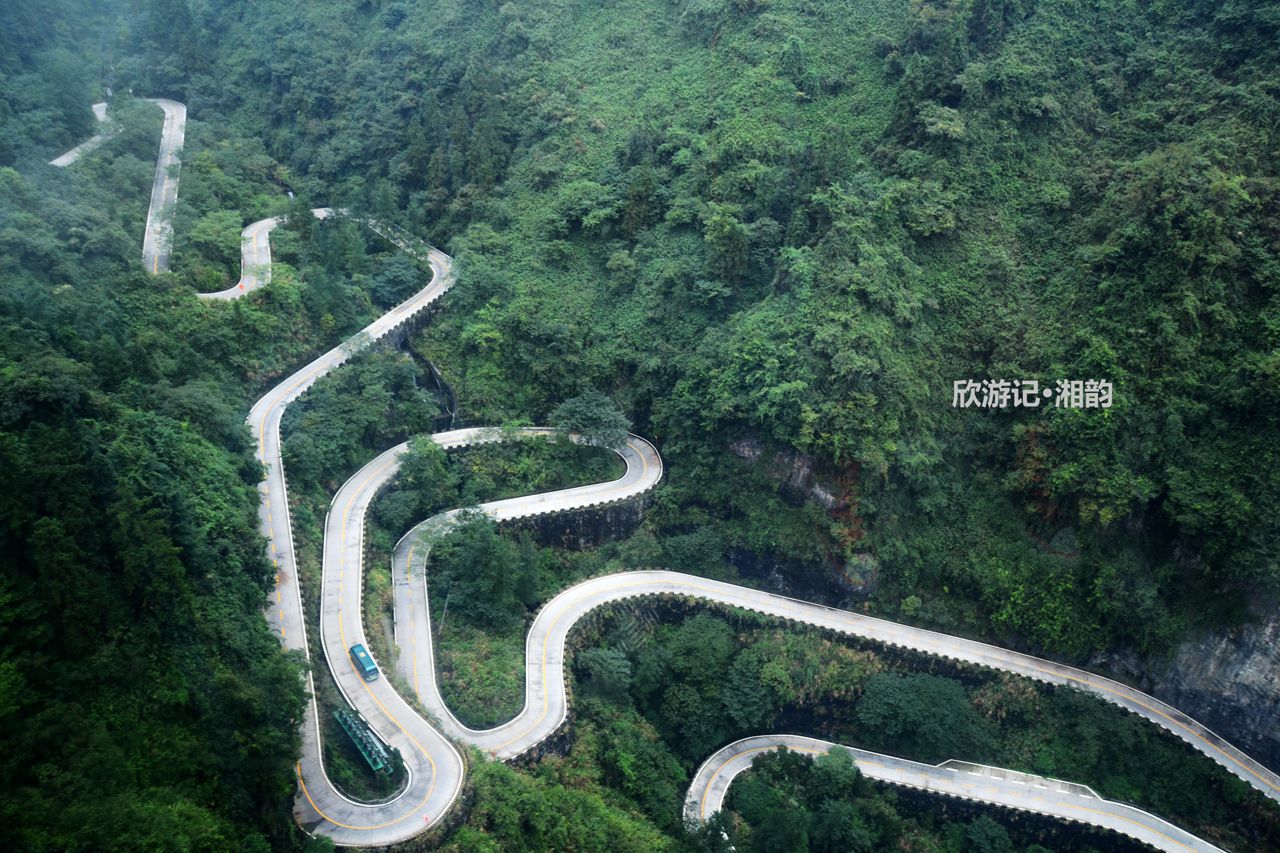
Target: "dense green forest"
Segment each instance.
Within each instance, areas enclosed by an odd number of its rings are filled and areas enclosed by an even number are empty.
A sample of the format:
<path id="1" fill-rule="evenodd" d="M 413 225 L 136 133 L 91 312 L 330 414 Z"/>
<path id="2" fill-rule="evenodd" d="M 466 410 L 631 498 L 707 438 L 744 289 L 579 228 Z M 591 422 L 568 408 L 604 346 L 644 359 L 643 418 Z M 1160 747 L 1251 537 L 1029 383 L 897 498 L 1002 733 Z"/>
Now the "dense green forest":
<path id="1" fill-rule="evenodd" d="M 571 758 L 602 768 L 604 783 L 620 792 L 660 827 L 671 831 L 692 771 L 717 748 L 738 738 L 769 731 L 805 731 L 839 742 L 934 764 L 961 754 L 972 760 L 1090 784 L 1105 797 L 1135 803 L 1234 849 L 1268 850 L 1280 842 L 1280 814 L 1262 797 L 1182 743 L 1169 739 L 1142 721 L 1074 691 L 1047 689 L 1021 679 L 961 668 L 803 630 L 784 630 L 757 615 L 677 606 L 633 604 L 602 615 L 582 630 L 575 659 L 577 727 Z M 882 834 L 871 849 L 893 848 L 900 832 Z M 762 812 L 740 812 L 749 824 L 759 823 Z"/>
<path id="2" fill-rule="evenodd" d="M 43 162 L 93 131 L 89 103 L 102 95 L 95 56 L 112 31 L 98 5 L 17 3 L 0 10 L 0 283 L 0 451 L 4 460 L 0 590 L 0 770 L 5 849 L 279 850 L 304 845 L 289 816 L 302 706 L 301 662 L 284 656 L 260 614 L 273 578 L 257 528 L 259 468 L 243 418 L 252 396 L 301 360 L 355 330 L 371 310 L 351 298 L 360 282 L 323 274 L 328 255 L 341 256 L 342 228 L 280 236 L 282 271 L 270 293 L 229 306 L 199 303 L 191 286 L 201 273 L 152 279 L 139 264 L 142 228 L 154 169 L 159 110 L 121 97 L 112 108 L 122 131 L 96 155 L 68 170 L 52 170 Z M 234 155 L 255 150 L 254 143 L 212 123 L 192 122 L 187 143 L 218 155 L 194 158 L 184 169 L 179 223 L 232 209 L 286 208 L 284 194 L 260 182 L 273 163 Z M 312 288 L 301 274 L 313 273 L 322 287 Z"/>
<path id="3" fill-rule="evenodd" d="M 242 416 L 261 390 L 413 290 L 418 270 L 352 222 L 313 223 L 312 203 L 358 207 L 435 241 L 456 257 L 460 280 L 443 312 L 399 353 L 377 352 L 336 374 L 290 411 L 286 464 L 299 483 L 295 521 L 313 557 L 326 496 L 370 455 L 431 425 L 441 403 L 421 388 L 424 358 L 440 367 L 469 423 L 544 423 L 564 401 L 601 391 L 662 448 L 668 474 L 636 536 L 585 554 L 550 551 L 476 523 L 440 552 L 443 585 L 476 583 L 459 568 L 482 553 L 501 599 L 456 616 L 462 647 L 490 643 L 457 663 L 482 675 L 458 701 L 498 720 L 522 615 L 572 578 L 652 563 L 752 583 L 780 564 L 788 590 L 1073 661 L 1118 648 L 1158 654 L 1196 627 L 1238 624 L 1280 584 L 1280 182 L 1279 20 L 1269 5 L 1238 0 L 888 0 L 688 0 L 642 3 L 335 0 L 204 3 L 193 0 L 15 0 L 0 7 L 0 519 L 0 842 L 10 849 L 297 849 L 309 844 L 290 819 L 303 664 L 280 653 L 259 612 L 272 578 L 256 525 L 258 467 Z M 1257 850 L 1275 842 L 1275 814 L 1137 721 L 1100 722 L 1079 697 L 877 662 L 875 650 L 823 646 L 835 673 L 802 686 L 762 670 L 771 656 L 803 672 L 823 639 L 703 613 L 647 624 L 605 637 L 587 626 L 575 666 L 579 704 L 568 752 L 521 769 L 477 761 L 465 823 L 445 841 L 450 850 L 715 848 L 719 835 L 687 836 L 677 824 L 680 786 L 711 748 L 781 719 L 929 761 L 952 753 L 1080 779 Z M 746 779 L 730 800 L 736 849 L 848 849 L 891 842 L 913 850 L 1033 848 L 1037 837 L 996 815 L 942 820 L 842 771 L 780 758 Z M 128 94 L 182 98 L 190 108 L 171 274 L 150 278 L 137 264 L 160 115 Z M 589 459 L 536 464 L 497 453 L 454 464 L 440 493 L 393 492 L 374 513 L 383 549 L 423 512 L 520 490 L 550 468 L 596 473 Z M 1111 379 L 1112 409 L 954 409 L 956 379 Z M 194 299 L 235 280 L 240 227 L 285 212 L 271 287 L 228 306 Z M 835 494 L 828 506 L 805 500 L 735 446 L 808 463 Z M 111 88 L 120 135 L 72 170 L 44 163 L 95 131 L 90 106 Z M 715 681 L 700 684 L 679 660 L 692 653 L 718 655 Z M 1144 769 L 1181 768 L 1151 787 Z M 711 696 L 718 718 L 688 712 Z M 506 566 L 523 584 L 497 589 Z"/>
<path id="4" fill-rule="evenodd" d="M 42 152 L 50 152 L 46 159 L 92 136 L 95 122 L 90 106 L 97 91 L 103 34 L 110 32 L 113 9 L 76 0 L 52 0 L 44 3 L 22 2 L 6 3 L 0 13 L 0 167 L 11 167 L 18 163 L 40 162 Z"/>
<path id="5" fill-rule="evenodd" d="M 783 529 L 749 541 L 733 522 L 749 509 L 719 489 L 729 441 L 746 436 L 809 453 L 841 484 L 843 505 L 806 535 L 827 570 L 875 577 L 874 606 L 887 613 L 1076 659 L 1118 645 L 1157 651 L 1195 625 L 1241 620 L 1247 599 L 1274 590 L 1277 575 L 1276 334 L 1275 21 L 1254 4 L 975 0 L 884 4 L 725 1 L 597 6 L 566 0 L 550 4 L 373 3 L 199 7 L 141 3 L 127 34 L 146 62 L 132 71 L 149 91 L 172 91 L 231 121 L 288 165 L 291 185 L 310 196 L 358 202 L 452 248 L 467 284 L 425 348 L 456 384 L 467 414 L 486 421 L 535 418 L 589 386 L 612 392 L 670 459 L 669 500 L 722 532 L 725 544 L 786 553 Z M 1117 388 L 1112 409 L 954 410 L 950 384 L 964 378 L 1111 379 Z M 143 35 L 180 12 L 184 36 L 147 45 Z"/>
<path id="6" fill-rule="evenodd" d="M 45 26 L 74 31 L 93 20 L 70 14 L 59 26 L 59 8 L 5 4 L 0 62 L 24 62 L 22 74 L 4 70 L 4 151 L 0 174 L 0 449 L 3 460 L 0 597 L 0 768 L 3 847 L 15 850 L 120 849 L 267 850 L 291 844 L 288 806 L 303 698 L 298 662 L 284 658 L 261 618 L 261 602 L 272 580 L 257 530 L 257 471 L 241 410 L 252 385 L 241 364 L 277 365 L 305 354 L 306 344 L 282 333 L 265 342 L 248 329 L 289 321 L 245 306 L 239 316 L 198 305 L 187 287 L 145 276 L 138 259 L 160 114 L 122 103 L 117 117 L 126 127 L 101 157 L 72 172 L 10 167 L 38 163 L 89 129 L 90 77 L 80 78 L 76 106 L 42 96 L 81 66 L 66 59 L 75 46 L 56 42 Z"/>

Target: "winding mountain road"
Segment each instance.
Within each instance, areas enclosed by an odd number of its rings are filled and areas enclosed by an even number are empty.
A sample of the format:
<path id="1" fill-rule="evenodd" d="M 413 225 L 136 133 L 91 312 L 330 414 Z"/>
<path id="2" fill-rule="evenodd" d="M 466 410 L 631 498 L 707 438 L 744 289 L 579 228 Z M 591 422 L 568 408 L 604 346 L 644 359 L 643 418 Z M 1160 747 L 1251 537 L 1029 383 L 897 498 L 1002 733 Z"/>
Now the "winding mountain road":
<path id="1" fill-rule="evenodd" d="M 393 802 L 372 807 L 344 799 L 325 777 L 317 749 L 305 749 L 299 781 L 304 795 L 296 804 L 295 813 L 302 825 L 346 845 L 388 844 L 410 838 L 447 811 L 460 788 L 463 776 L 462 758 L 441 732 L 406 703 L 386 678 L 366 683 L 346 653 L 353 643 L 366 641 L 362 620 L 362 560 L 366 512 L 374 497 L 392 480 L 407 443 L 389 449 L 364 466 L 338 490 L 325 523 L 320 620 L 321 647 L 341 692 L 388 744 L 399 750 L 409 775 L 408 787 Z M 634 436 L 620 454 L 627 464 L 626 473 L 612 482 L 484 504 L 479 509 L 499 519 L 624 499 L 655 485 L 662 471 L 656 452 L 649 443 Z M 448 449 L 501 440 L 512 434 L 493 429 L 461 429 L 431 436 L 440 445 Z M 458 515 L 456 511 L 435 517 L 435 530 L 442 530 Z M 516 431 L 521 435 L 549 435 L 552 430 L 532 428 Z"/>
<path id="2" fill-rule="evenodd" d="M 196 294 L 199 298 L 210 300 L 228 300 L 235 299 L 270 283 L 271 275 L 270 265 L 272 260 L 269 237 L 270 232 L 283 222 L 282 217 L 273 217 L 253 222 L 243 229 L 241 237 L 241 277 L 235 285 L 221 291 Z M 319 216 L 322 209 L 312 211 Z"/>
<path id="3" fill-rule="evenodd" d="M 697 770 L 685 801 L 685 816 L 688 821 L 702 822 L 721 809 L 731 783 L 760 756 L 779 748 L 816 755 L 835 749 L 848 751 L 863 775 L 871 779 L 951 797 L 988 803 L 1109 829 L 1156 848 L 1181 853 L 1222 853 L 1221 849 L 1141 809 L 1102 798 L 1087 786 L 983 765 L 954 761 L 930 765 L 804 736 L 777 734 L 748 738 L 732 743 L 716 752 Z"/>
<path id="4" fill-rule="evenodd" d="M 495 729 L 476 731 L 463 726 L 444 705 L 436 683 L 425 578 L 426 544 L 453 515 L 447 512 L 417 526 L 398 543 L 393 561 L 396 631 L 402 656 L 397 665 L 437 725 L 433 725 L 416 712 L 384 678 L 369 685 L 358 676 L 345 651 L 353 642 L 365 642 L 361 613 L 364 514 L 376 493 L 393 478 L 404 444 L 386 451 L 355 474 L 337 493 L 325 525 L 321 613 L 321 645 L 341 690 L 384 741 L 400 750 L 409 774 L 408 788 L 390 802 L 370 806 L 343 797 L 323 773 L 314 701 L 310 706 L 295 814 L 305 828 L 345 846 L 373 846 L 406 840 L 438 822 L 457 796 L 463 777 L 462 759 L 446 735 L 504 760 L 525 753 L 561 727 L 567 715 L 564 668 L 566 639 L 578 619 L 604 604 L 645 595 L 677 595 L 713 602 L 1090 692 L 1171 731 L 1273 799 L 1280 801 L 1280 777 L 1176 709 L 1128 686 L 1070 666 L 978 642 L 709 579 L 667 571 L 626 572 L 584 582 L 557 595 L 538 612 L 526 641 L 526 702 L 521 714 Z M 282 635 L 296 621 L 295 635 L 301 633 L 301 601 L 294 583 L 289 596 L 282 593 L 295 576 L 278 436 L 279 417 L 284 407 L 321 374 L 333 369 L 359 347 L 390 332 L 453 284 L 449 258 L 431 249 L 432 282 L 418 294 L 266 395 L 251 414 L 269 476 L 264 488 L 264 527 L 277 559 L 276 542 L 286 542 L 288 562 L 276 594 Z M 654 486 L 662 475 L 661 459 L 649 443 L 633 436 L 623 453 L 628 473 L 614 482 L 486 504 L 484 510 L 500 520 L 566 510 L 632 497 Z M 1023 783 L 1008 770 L 1005 777 L 991 776 L 987 786 L 1003 790 L 999 797 L 972 796 L 999 805 L 1026 801 Z M 432 436 L 445 447 L 496 439 L 496 430 L 463 430 Z M 1045 814 L 1055 814 L 1055 795 L 1035 787 L 1030 795 Z M 1113 829 L 1117 818 L 1098 813 L 1095 825 Z M 920 770 L 919 787 L 926 787 L 931 773 Z M 909 777 L 914 762 L 904 762 L 899 769 Z M 1075 817 L 1086 819 L 1089 813 L 1076 808 Z"/>
<path id="5" fill-rule="evenodd" d="M 241 231 L 241 277 L 235 285 L 220 291 L 196 294 L 199 298 L 209 300 L 233 300 L 270 283 L 272 257 L 269 236 L 272 231 L 285 221 L 284 217 L 271 217 L 251 223 Z M 314 208 L 311 213 L 318 219 L 325 219 L 335 214 L 331 208 Z"/>
<path id="6" fill-rule="evenodd" d="M 339 594 L 348 572 L 359 590 L 364 511 L 382 481 L 367 476 L 371 470 L 392 471 L 398 448 L 393 448 L 364 469 L 338 490 L 326 529 L 322 602 L 321 643 L 339 685 L 355 708 L 365 714 L 384 741 L 400 749 L 410 774 L 406 790 L 390 802 L 377 805 L 361 804 L 345 798 L 329 780 L 322 767 L 318 709 L 314 698 L 308 703 L 303 730 L 303 753 L 297 768 L 300 790 L 294 812 L 302 825 L 352 847 L 396 843 L 421 832 L 429 821 L 408 822 L 411 816 L 440 816 L 455 799 L 462 781 L 463 763 L 456 749 L 402 700 L 385 678 L 372 683 L 344 678 L 351 665 L 345 651 L 351 644 L 364 641 L 358 601 L 342 613 Z M 454 284 L 450 259 L 440 251 L 423 247 L 434 275 L 422 290 L 366 327 L 362 332 L 303 367 L 263 396 L 252 408 L 248 420 L 258 442 L 259 457 L 267 473 L 261 487 L 260 521 L 277 574 L 268 620 L 287 648 L 309 652 L 289 516 L 287 489 L 281 456 L 280 421 L 286 407 L 321 377 L 430 306 Z M 335 519 L 348 520 L 355 505 L 360 527 L 333 527 Z M 341 535 L 344 531 L 357 531 L 353 539 Z"/>
<path id="7" fill-rule="evenodd" d="M 474 730 L 460 723 L 443 701 L 435 674 L 433 641 L 427 593 L 426 568 L 431 538 L 444 532 L 460 511 L 453 510 L 424 521 L 402 537 L 393 554 L 392 571 L 396 636 L 401 653 L 396 667 L 414 689 L 420 702 L 449 736 L 483 750 L 492 757 L 507 759 L 523 754 L 554 733 L 566 720 L 568 707 L 564 681 L 564 640 L 579 616 L 604 602 L 587 596 L 554 599 L 541 610 L 526 640 L 525 704 L 521 712 L 505 724 L 486 730 Z M 656 486 L 663 474 L 662 460 L 653 445 L 632 434 L 619 454 L 627 465 L 624 475 L 613 481 L 483 504 L 478 508 L 496 520 L 503 521 L 624 501 L 639 496 Z M 448 450 L 482 441 L 502 440 L 498 430 L 460 430 L 432 437 Z M 523 434 L 550 435 L 554 430 L 534 428 L 519 431 Z"/>
<path id="8" fill-rule="evenodd" d="M 435 677 L 424 571 L 429 543 L 457 513 L 444 513 L 417 526 L 398 543 L 393 560 L 396 630 L 401 653 L 397 666 L 435 721 L 434 725 L 412 708 L 384 678 L 368 684 L 356 674 L 345 650 L 353 643 L 365 642 L 360 605 L 364 520 L 369 503 L 394 475 L 405 444 L 380 454 L 340 487 L 326 520 L 321 589 L 320 644 L 340 689 L 382 740 L 400 750 L 408 772 L 406 788 L 386 803 L 362 804 L 341 795 L 324 773 L 315 700 L 307 704 L 295 815 L 304 828 L 346 846 L 379 846 L 403 841 L 440 822 L 460 792 L 465 764 L 449 737 L 504 759 L 525 753 L 558 729 L 567 717 L 564 668 L 566 639 L 578 619 L 604 604 L 647 595 L 682 596 L 757 612 L 801 624 L 1084 690 L 1162 726 L 1276 801 L 1280 801 L 1280 777 L 1178 710 L 1130 687 L 1083 670 L 990 645 L 692 575 L 659 570 L 624 572 L 579 583 L 556 596 L 537 613 L 526 642 L 526 706 L 513 720 L 481 732 L 462 726 L 443 704 Z M 284 408 L 321 377 L 430 306 L 454 284 L 451 258 L 400 230 L 368 219 L 361 222 L 430 266 L 432 277 L 423 289 L 348 340 L 303 367 L 263 396 L 248 414 L 265 470 L 259 519 L 278 578 L 266 617 L 287 648 L 309 652 L 292 538 L 279 430 Z M 1086 822 L 1122 832 L 1167 850 L 1215 850 L 1212 846 L 1136 809 L 1102 800 L 1086 788 L 1005 770 L 951 762 L 938 767 L 852 750 L 870 777 Z M 622 452 L 627 473 L 612 482 L 489 503 L 481 509 L 500 520 L 627 500 L 652 488 L 662 476 L 662 461 L 651 444 L 633 435 Z M 169 226 L 186 110 L 180 103 L 159 100 L 167 113 L 143 252 L 152 273 L 167 267 Z M 695 821 L 717 809 L 733 776 L 750 764 L 749 755 L 776 745 L 821 752 L 834 745 L 797 736 L 768 735 L 730 745 L 707 761 L 694 781 L 685 813 Z M 206 299 L 236 299 L 269 282 L 269 233 L 280 221 L 269 218 L 246 227 L 242 244 L 243 273 L 239 284 Z M 495 430 L 458 430 L 431 436 L 445 448 L 502 438 Z"/>

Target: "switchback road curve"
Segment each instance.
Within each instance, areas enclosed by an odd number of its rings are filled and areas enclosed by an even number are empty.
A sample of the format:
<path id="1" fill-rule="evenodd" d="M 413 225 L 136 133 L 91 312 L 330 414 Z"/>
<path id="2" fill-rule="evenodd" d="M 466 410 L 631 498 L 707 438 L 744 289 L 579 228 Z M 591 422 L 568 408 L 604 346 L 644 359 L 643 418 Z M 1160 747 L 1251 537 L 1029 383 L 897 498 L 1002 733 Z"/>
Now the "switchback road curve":
<path id="1" fill-rule="evenodd" d="M 393 801 L 377 805 L 358 804 L 339 793 L 323 772 L 318 711 L 314 697 L 307 705 L 303 731 L 303 753 L 297 768 L 300 791 L 294 810 L 303 826 L 324 825 L 313 830 L 332 837 L 337 843 L 355 846 L 390 844 L 418 834 L 451 805 L 462 783 L 463 759 L 451 743 L 419 717 L 390 686 L 386 679 L 343 688 L 342 667 L 332 666 L 340 687 L 354 706 L 363 711 L 377 707 L 375 729 L 383 740 L 401 749 L 409 772 L 408 787 Z M 444 253 L 424 246 L 422 252 L 434 273 L 427 286 L 350 339 L 300 369 L 262 397 L 251 409 L 248 421 L 258 443 L 259 459 L 266 469 L 259 519 L 278 575 L 268 620 L 286 647 L 309 653 L 291 529 L 279 431 L 283 410 L 316 381 L 369 344 L 386 336 L 429 306 L 453 285 L 451 261 Z M 329 612 L 329 584 L 322 593 L 322 644 L 331 662 L 345 659 L 348 646 L 363 641 L 358 604 L 346 613 L 348 624 L 340 611 Z M 330 540 L 327 522 L 324 567 L 341 584 L 348 569 L 358 586 L 361 567 L 359 551 L 363 527 L 354 545 L 356 554 L 345 553 L 342 541 Z M 359 473 L 335 495 L 334 505 L 348 512 L 353 501 L 364 501 L 358 516 L 363 524 L 364 508 L 374 493 L 363 491 Z M 334 618 L 340 649 L 328 649 L 327 616 Z M 377 459 L 391 465 L 395 457 L 384 454 Z"/>
<path id="2" fill-rule="evenodd" d="M 1106 828 L 1162 850 L 1178 853 L 1222 853 L 1220 848 L 1136 807 L 1102 798 L 1086 786 L 988 766 L 955 761 L 929 765 L 804 736 L 779 734 L 745 738 L 716 751 L 696 772 L 685 801 L 685 818 L 700 823 L 721 809 L 729 787 L 737 775 L 747 770 L 757 757 L 779 748 L 815 755 L 835 749 L 847 751 L 864 776 L 874 780 L 953 797 L 982 802 Z"/>
<path id="3" fill-rule="evenodd" d="M 209 300 L 233 300 L 270 283 L 272 259 L 269 236 L 274 229 L 284 222 L 284 217 L 271 217 L 251 223 L 243 229 L 241 237 L 241 277 L 235 285 L 220 291 L 196 294 L 199 298 Z M 316 208 L 311 211 L 317 219 L 326 219 L 334 213 L 331 208 Z"/>
<path id="4" fill-rule="evenodd" d="M 432 631 L 427 593 L 426 568 L 431 538 L 445 531 L 460 511 L 455 510 L 438 515 L 416 526 L 401 539 L 393 552 L 392 571 L 396 640 L 401 652 L 396 666 L 432 718 L 451 737 L 477 747 L 493 757 L 507 759 L 523 754 L 555 732 L 567 718 L 567 699 L 564 681 L 564 640 L 579 616 L 603 603 L 586 595 L 566 600 L 561 595 L 542 608 L 526 639 L 525 705 L 520 713 L 504 724 L 485 730 L 469 729 L 455 717 L 442 699 L 435 673 Z M 618 452 L 626 464 L 625 474 L 613 481 L 488 503 L 479 508 L 495 520 L 504 521 L 619 502 L 636 497 L 652 489 L 663 476 L 662 458 L 647 440 L 631 434 Z M 432 436 L 447 449 L 503 438 L 496 430 L 464 430 Z M 555 434 L 552 430 L 533 428 L 520 431 L 524 434 Z"/>
<path id="5" fill-rule="evenodd" d="M 344 484 L 335 497 L 325 528 L 321 618 L 321 643 L 341 689 L 385 741 L 400 748 L 408 770 L 407 788 L 386 804 L 361 804 L 342 796 L 324 775 L 314 699 L 307 707 L 295 813 L 303 826 L 344 846 L 376 846 L 406 840 L 438 822 L 461 790 L 463 759 L 445 734 L 503 759 L 518 755 L 538 744 L 562 724 L 567 713 L 563 666 L 566 637 L 578 619 L 603 604 L 646 595 L 675 595 L 699 599 L 1090 692 L 1172 732 L 1274 800 L 1280 801 L 1280 777 L 1178 710 L 1123 684 L 1070 666 L 981 643 L 691 575 L 658 570 L 627 572 L 583 582 L 555 596 L 537 615 L 526 642 L 526 705 L 512 722 L 480 732 L 461 726 L 440 700 L 434 672 L 424 570 L 429 535 L 448 523 L 448 512 L 417 527 L 398 544 L 394 561 L 396 629 L 403 650 L 399 667 L 439 726 L 427 722 L 383 679 L 370 684 L 356 678 L 345 653 L 348 645 L 364 641 L 359 600 L 364 513 L 377 491 L 393 476 L 403 445 L 383 453 Z M 450 257 L 395 228 L 368 219 L 362 222 L 431 267 L 433 277 L 423 289 L 345 342 L 300 369 L 257 401 L 249 415 L 265 470 L 260 517 L 278 579 L 267 618 L 287 648 L 308 649 L 292 539 L 279 433 L 282 411 L 320 377 L 427 308 L 454 284 Z M 650 444 L 633 436 L 623 453 L 628 473 L 611 483 L 496 502 L 484 509 L 499 519 L 567 510 L 630 497 L 652 487 L 662 473 L 660 458 Z M 168 263 L 168 218 L 177 189 L 176 167 L 186 113 L 181 103 L 158 101 L 166 114 L 144 253 L 153 273 Z M 241 257 L 251 259 L 238 285 L 206 298 L 236 299 L 269 281 L 269 233 L 279 220 L 263 220 L 246 228 Z M 1029 776 L 992 769 L 988 777 L 999 792 L 982 801 L 1005 805 Z M 494 432 L 466 430 L 432 437 L 444 445 L 493 439 Z M 938 769 L 903 761 L 898 770 L 926 789 Z M 1034 804 L 1050 809 L 1048 789 L 1032 784 Z M 1111 828 L 1104 817 L 1087 821 Z"/>
<path id="6" fill-rule="evenodd" d="M 301 796 L 295 803 L 295 816 L 306 829 L 348 846 L 387 844 L 413 837 L 445 815 L 462 785 L 462 758 L 439 730 L 405 702 L 387 678 L 365 683 L 346 652 L 356 641 L 367 644 L 362 619 L 362 561 L 366 512 L 373 499 L 394 477 L 407 443 L 384 452 L 363 467 L 337 491 L 325 522 L 320 615 L 321 648 L 341 692 L 384 741 L 400 751 L 409 777 L 406 789 L 390 803 L 371 806 L 345 799 L 325 776 L 318 745 L 307 744 L 300 767 Z M 657 453 L 649 443 L 633 435 L 619 454 L 626 463 L 626 472 L 614 481 L 484 504 L 479 508 L 499 520 L 625 499 L 654 487 L 662 470 Z M 447 449 L 500 440 L 512 435 L 496 429 L 460 429 L 430 436 Z M 449 526 L 457 511 L 435 516 L 435 530 Z M 522 436 L 554 434 L 550 429 L 526 428 L 515 432 Z M 429 629 L 429 622 L 424 619 L 416 623 Z"/>
<path id="7" fill-rule="evenodd" d="M 159 106 L 164 114 L 163 124 L 143 240 L 143 266 L 153 274 L 169 270 L 172 246 L 172 217 L 177 198 L 181 152 L 185 136 L 186 106 L 174 100 L 159 98 L 146 100 Z M 107 116 L 107 103 L 93 104 L 93 110 L 101 128 L 95 136 L 50 161 L 50 166 L 67 167 L 95 149 L 113 135 Z"/>

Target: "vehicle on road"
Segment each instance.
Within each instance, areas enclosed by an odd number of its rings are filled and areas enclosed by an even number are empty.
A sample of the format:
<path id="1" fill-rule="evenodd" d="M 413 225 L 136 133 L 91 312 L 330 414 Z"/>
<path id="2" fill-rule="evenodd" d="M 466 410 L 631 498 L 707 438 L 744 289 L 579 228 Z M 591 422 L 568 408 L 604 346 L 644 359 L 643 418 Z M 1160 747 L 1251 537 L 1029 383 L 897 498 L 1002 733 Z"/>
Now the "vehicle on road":
<path id="1" fill-rule="evenodd" d="M 378 669 L 371 656 L 362 644 L 357 643 L 349 648 L 350 656 L 358 671 L 367 683 L 378 679 L 380 674 Z"/>

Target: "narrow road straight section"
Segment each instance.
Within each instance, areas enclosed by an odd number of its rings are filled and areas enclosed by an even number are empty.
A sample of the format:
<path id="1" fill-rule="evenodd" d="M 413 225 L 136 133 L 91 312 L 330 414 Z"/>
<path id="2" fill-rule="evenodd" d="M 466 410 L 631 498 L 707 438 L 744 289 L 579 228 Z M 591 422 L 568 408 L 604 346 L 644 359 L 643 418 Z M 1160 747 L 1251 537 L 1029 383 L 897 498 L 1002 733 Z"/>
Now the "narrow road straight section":
<path id="1" fill-rule="evenodd" d="M 161 107 L 164 113 L 164 121 L 143 242 L 143 262 L 146 269 L 154 275 L 169 270 L 172 248 L 172 219 L 178 192 L 180 158 L 185 137 L 186 105 L 167 99 L 147 99 Z"/>

